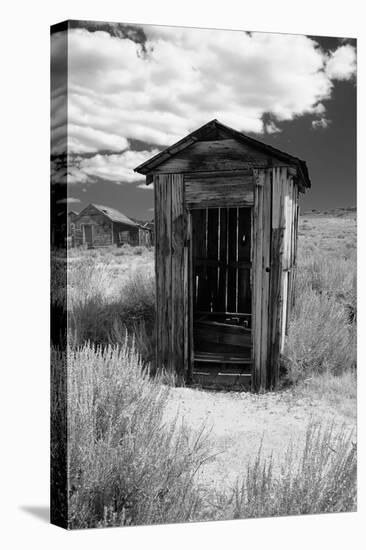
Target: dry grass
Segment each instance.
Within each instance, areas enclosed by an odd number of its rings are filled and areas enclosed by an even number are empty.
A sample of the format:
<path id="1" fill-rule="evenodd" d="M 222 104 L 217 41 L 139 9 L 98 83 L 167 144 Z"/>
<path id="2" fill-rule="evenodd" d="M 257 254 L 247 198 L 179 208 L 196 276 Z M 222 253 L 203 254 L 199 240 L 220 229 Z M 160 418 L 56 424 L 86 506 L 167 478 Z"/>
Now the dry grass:
<path id="1" fill-rule="evenodd" d="M 357 310 L 356 287 L 356 223 L 354 218 L 328 218 L 323 216 L 319 218 L 304 218 L 300 221 L 298 266 L 295 309 L 291 321 L 285 347 L 285 363 L 288 379 L 293 383 L 318 374 L 329 373 L 338 375 L 356 368 L 356 328 Z"/>
<path id="2" fill-rule="evenodd" d="M 291 391 L 291 397 L 294 402 L 298 402 L 303 398 L 312 403 L 322 402 L 331 409 L 336 410 L 339 415 L 351 420 L 355 423 L 357 412 L 356 404 L 357 398 L 357 378 L 356 369 L 344 371 L 340 376 L 335 376 L 329 372 L 318 375 L 314 375 L 300 382 L 287 391 Z"/>
<path id="3" fill-rule="evenodd" d="M 310 424 L 307 431 L 304 445 L 300 453 L 297 446 L 290 444 L 287 450 L 284 461 L 281 465 L 279 474 L 273 475 L 276 468 L 272 457 L 264 460 L 259 449 L 256 460 L 247 466 L 247 472 L 234 490 L 230 503 L 226 508 L 226 518 L 250 518 L 291 515 L 352 511 L 356 511 L 357 477 L 357 455 L 353 434 L 343 430 L 335 432 L 331 424 L 324 427 Z"/>
<path id="4" fill-rule="evenodd" d="M 123 346 L 94 349 L 88 346 L 68 352 L 68 425 L 69 481 L 70 491 L 68 528 L 82 528 L 100 526 L 161 523 L 193 520 L 199 513 L 202 497 L 201 492 L 194 484 L 194 476 L 199 466 L 208 458 L 203 429 L 193 433 L 175 422 L 163 424 L 162 419 L 167 397 L 168 389 L 160 384 L 152 381 L 143 368 L 137 353 L 126 341 Z"/>
<path id="5" fill-rule="evenodd" d="M 79 256 L 74 256 L 69 263 L 68 276 L 68 322 L 69 340 L 75 347 L 89 342 L 94 345 L 123 344 L 127 331 L 131 338 L 133 335 L 139 352 L 145 362 L 152 362 L 154 357 L 155 284 L 152 275 L 152 251 L 146 248 L 141 255 L 132 253 L 133 248 L 125 246 L 119 249 L 106 249 L 86 251 L 79 251 Z M 118 253 L 126 248 L 124 254 L 118 257 Z M 117 264 L 112 258 L 117 258 Z"/>

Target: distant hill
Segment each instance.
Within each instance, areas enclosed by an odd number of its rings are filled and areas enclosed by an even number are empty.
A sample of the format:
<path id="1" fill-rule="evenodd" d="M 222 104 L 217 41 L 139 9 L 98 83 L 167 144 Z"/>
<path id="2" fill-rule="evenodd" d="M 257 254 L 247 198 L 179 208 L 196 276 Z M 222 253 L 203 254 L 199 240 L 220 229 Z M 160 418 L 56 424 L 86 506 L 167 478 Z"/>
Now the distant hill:
<path id="1" fill-rule="evenodd" d="M 342 217 L 346 217 L 351 215 L 355 215 L 358 209 L 354 206 L 352 207 L 346 207 L 336 208 L 325 210 L 321 210 L 313 209 L 309 211 L 302 212 L 300 211 L 300 215 L 309 217 L 310 216 L 323 216 Z"/>

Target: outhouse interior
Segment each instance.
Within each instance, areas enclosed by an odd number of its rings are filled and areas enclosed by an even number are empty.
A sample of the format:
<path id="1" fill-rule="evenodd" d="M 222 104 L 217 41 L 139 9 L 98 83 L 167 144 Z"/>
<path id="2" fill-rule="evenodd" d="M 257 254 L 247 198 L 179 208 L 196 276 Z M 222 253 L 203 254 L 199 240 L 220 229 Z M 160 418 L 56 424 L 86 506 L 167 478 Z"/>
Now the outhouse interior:
<path id="1" fill-rule="evenodd" d="M 156 365 L 174 373 L 185 382 L 214 387 L 247 387 L 258 391 L 275 387 L 279 380 L 279 365 L 294 296 L 299 205 L 299 193 L 311 186 L 305 161 L 267 145 L 213 120 L 139 166 L 135 170 L 146 176 L 146 183 L 154 185 L 155 209 L 156 334 Z"/>

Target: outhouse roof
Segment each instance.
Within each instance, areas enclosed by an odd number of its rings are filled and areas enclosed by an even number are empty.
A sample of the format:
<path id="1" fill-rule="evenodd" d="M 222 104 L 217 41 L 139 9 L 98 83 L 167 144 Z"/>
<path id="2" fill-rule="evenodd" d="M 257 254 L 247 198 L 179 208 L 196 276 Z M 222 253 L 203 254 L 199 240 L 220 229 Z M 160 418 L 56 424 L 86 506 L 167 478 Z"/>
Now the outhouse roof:
<path id="1" fill-rule="evenodd" d="M 198 141 L 203 140 L 216 130 L 220 130 L 232 138 L 245 143 L 253 148 L 258 150 L 287 164 L 295 165 L 298 169 L 298 173 L 304 187 L 311 187 L 307 166 L 305 161 L 246 135 L 236 130 L 221 123 L 216 118 L 186 136 L 177 142 L 163 150 L 135 168 L 134 171 L 145 175 L 155 170 L 155 168 L 183 150 Z"/>

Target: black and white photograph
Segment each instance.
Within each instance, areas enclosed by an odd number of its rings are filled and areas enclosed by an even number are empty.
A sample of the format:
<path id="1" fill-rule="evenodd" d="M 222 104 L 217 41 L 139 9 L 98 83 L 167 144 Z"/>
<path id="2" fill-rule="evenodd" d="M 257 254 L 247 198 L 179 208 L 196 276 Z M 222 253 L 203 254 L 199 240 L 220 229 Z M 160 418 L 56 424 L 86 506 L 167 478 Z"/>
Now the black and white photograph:
<path id="1" fill-rule="evenodd" d="M 356 338 L 357 312 L 356 241 L 356 38 L 73 20 L 52 25 L 51 31 L 51 522 L 68 529 L 130 526 L 352 512 L 357 510 L 357 433 Z"/>

